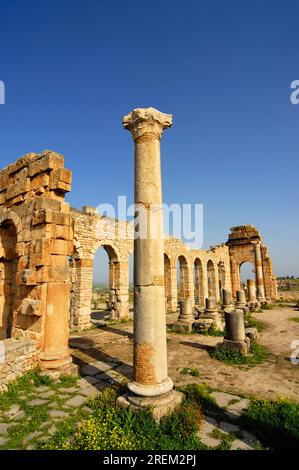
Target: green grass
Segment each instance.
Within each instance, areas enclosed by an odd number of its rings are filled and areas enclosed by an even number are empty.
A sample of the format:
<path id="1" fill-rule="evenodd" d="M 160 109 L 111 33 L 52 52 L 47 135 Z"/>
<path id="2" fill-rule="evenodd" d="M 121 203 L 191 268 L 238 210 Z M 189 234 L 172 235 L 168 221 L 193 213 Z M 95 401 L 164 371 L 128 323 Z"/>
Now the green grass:
<path id="1" fill-rule="evenodd" d="M 255 433 L 255 434 L 265 446 L 272 449 L 285 450 L 298 450 L 299 446 L 299 404 L 290 401 L 286 399 L 281 399 L 276 401 L 252 399 L 248 408 L 241 418 L 241 423 Z"/>
<path id="2" fill-rule="evenodd" d="M 287 320 L 292 321 L 299 323 L 299 317 L 292 317 Z"/>
<path id="3" fill-rule="evenodd" d="M 267 329 L 267 325 L 263 322 L 252 317 L 253 316 L 249 313 L 244 315 L 244 320 L 246 323 L 246 327 L 254 327 L 256 328 L 258 332 L 262 332 L 266 330 Z"/>
<path id="4" fill-rule="evenodd" d="M 14 381 L 8 384 L 7 391 L 0 393 L 0 410 L 4 411 L 8 409 L 11 405 L 20 402 L 20 395 L 24 393 L 28 393 L 38 386 L 44 385 L 48 386 L 54 382 L 49 376 L 45 375 L 41 375 L 39 369 L 34 370 L 30 371 Z"/>
<path id="5" fill-rule="evenodd" d="M 200 373 L 198 369 L 194 368 L 185 368 L 187 367 L 180 369 L 180 374 L 184 374 L 186 375 L 188 374 L 194 377 L 196 377 L 200 376 Z"/>
<path id="6" fill-rule="evenodd" d="M 271 304 L 267 304 L 263 306 L 262 309 L 263 310 L 273 310 L 273 305 Z"/>
<path id="7" fill-rule="evenodd" d="M 195 328 L 195 332 L 196 332 L 199 334 L 207 336 L 212 336 L 216 337 L 223 336 L 221 337 L 225 336 L 225 330 L 222 330 L 224 331 L 217 329 L 213 324 L 206 330 L 196 330 Z"/>
<path id="8" fill-rule="evenodd" d="M 199 405 L 186 399 L 180 408 L 173 413 L 163 418 L 160 423 L 155 422 L 149 409 L 141 410 L 138 414 L 130 408 L 123 409 L 116 406 L 116 400 L 121 391 L 112 387 L 106 389 L 100 396 L 92 400 L 88 404 L 92 411 L 90 415 L 78 425 L 73 421 L 67 420 L 62 424 L 52 438 L 47 442 L 39 445 L 40 449 L 108 450 L 152 450 L 201 449 L 205 448 L 196 435 L 202 419 L 202 414 Z"/>
<path id="9" fill-rule="evenodd" d="M 239 351 L 230 349 L 223 346 L 217 347 L 209 352 L 211 357 L 218 360 L 230 365 L 248 365 L 252 366 L 263 363 L 269 356 L 269 354 L 264 347 L 253 341 L 252 341 L 250 350 L 250 354 L 246 355 Z"/>

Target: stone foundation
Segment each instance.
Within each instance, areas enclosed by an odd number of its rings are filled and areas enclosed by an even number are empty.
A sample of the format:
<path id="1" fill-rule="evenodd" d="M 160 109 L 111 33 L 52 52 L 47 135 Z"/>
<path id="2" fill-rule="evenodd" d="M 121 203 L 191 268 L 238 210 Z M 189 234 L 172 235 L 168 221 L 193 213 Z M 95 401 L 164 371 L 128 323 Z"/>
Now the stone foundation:
<path id="1" fill-rule="evenodd" d="M 0 392 L 5 391 L 9 382 L 16 379 L 28 371 L 38 366 L 38 358 L 40 350 L 38 350 L 36 341 L 32 340 L 28 340 L 23 338 L 18 340 L 10 338 L 0 342 Z"/>

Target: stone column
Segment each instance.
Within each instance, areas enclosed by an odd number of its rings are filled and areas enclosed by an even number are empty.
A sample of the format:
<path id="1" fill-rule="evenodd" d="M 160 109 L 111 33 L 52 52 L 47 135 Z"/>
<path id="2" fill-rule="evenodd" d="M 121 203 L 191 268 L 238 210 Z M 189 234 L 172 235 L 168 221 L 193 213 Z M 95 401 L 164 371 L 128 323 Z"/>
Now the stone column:
<path id="1" fill-rule="evenodd" d="M 246 354 L 247 354 L 249 348 L 249 344 L 248 338 L 245 337 L 245 331 L 243 311 L 238 309 L 232 312 L 225 312 L 225 318 L 226 336 L 222 345 L 231 349 L 238 350 Z"/>
<path id="2" fill-rule="evenodd" d="M 192 323 L 193 325 L 195 319 L 194 318 L 192 311 L 192 302 L 191 298 L 186 300 L 181 300 L 180 303 L 180 314 L 178 319 L 172 326 L 173 331 L 180 332 L 191 332 L 192 330 Z"/>
<path id="3" fill-rule="evenodd" d="M 219 312 L 217 308 L 216 302 L 214 297 L 210 297 L 206 299 L 206 307 L 204 313 L 203 318 L 209 318 L 213 320 L 212 325 L 218 329 L 221 330 L 223 329 L 221 318 L 221 314 Z"/>
<path id="4" fill-rule="evenodd" d="M 233 309 L 232 298 L 232 294 L 230 290 L 226 289 L 222 289 L 222 295 L 223 301 L 222 308 L 225 310 L 231 310 Z"/>
<path id="5" fill-rule="evenodd" d="M 246 300 L 245 291 L 243 290 L 239 290 L 237 291 L 236 292 L 236 308 L 238 309 L 242 309 L 242 310 L 245 314 L 248 310 L 247 303 L 246 305 Z"/>
<path id="6" fill-rule="evenodd" d="M 257 242 L 254 246 L 255 256 L 256 274 L 257 296 L 257 300 L 261 302 L 265 302 L 265 295 L 264 284 L 263 269 L 262 265 L 261 248 L 261 242 Z"/>
<path id="7" fill-rule="evenodd" d="M 128 383 L 129 394 L 117 401 L 120 406 L 131 404 L 136 407 L 141 407 L 152 405 L 158 419 L 181 399 L 181 395 L 173 391 L 173 381 L 168 377 L 167 362 L 164 276 L 164 252 L 161 175 L 160 148 L 160 140 L 164 129 L 172 125 L 172 115 L 164 114 L 153 108 L 140 109 L 140 107 L 124 117 L 124 127 L 131 131 L 135 144 L 135 229 L 134 252 L 134 353 L 133 366 L 134 374 L 133 381 Z"/>
<path id="8" fill-rule="evenodd" d="M 247 282 L 247 288 L 248 302 L 256 302 L 257 299 L 256 294 L 256 284 L 254 280 L 250 279 L 248 279 Z"/>
<path id="9" fill-rule="evenodd" d="M 255 280 L 248 279 L 247 281 L 247 285 L 248 303 L 248 307 L 249 307 L 252 312 L 260 307 L 260 304 L 256 296 L 256 285 Z"/>

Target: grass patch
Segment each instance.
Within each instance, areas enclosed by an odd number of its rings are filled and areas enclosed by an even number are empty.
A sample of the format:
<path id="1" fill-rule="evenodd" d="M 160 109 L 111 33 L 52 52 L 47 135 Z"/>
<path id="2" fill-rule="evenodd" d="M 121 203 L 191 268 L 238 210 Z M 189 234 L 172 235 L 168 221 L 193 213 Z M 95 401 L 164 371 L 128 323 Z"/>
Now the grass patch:
<path id="1" fill-rule="evenodd" d="M 269 356 L 269 354 L 264 347 L 257 343 L 252 341 L 250 350 L 250 354 L 246 355 L 239 351 L 230 349 L 223 346 L 220 346 L 208 352 L 211 357 L 218 360 L 230 365 L 250 365 L 252 366 L 263 363 Z"/>
<path id="2" fill-rule="evenodd" d="M 262 332 L 266 330 L 267 329 L 267 325 L 263 322 L 252 317 L 251 314 L 245 314 L 244 316 L 244 320 L 246 323 L 246 327 L 254 327 L 256 328 L 258 332 Z"/>
<path id="3" fill-rule="evenodd" d="M 49 386 L 53 384 L 52 378 L 46 375 L 41 375 L 39 370 L 35 369 L 26 373 L 22 376 L 14 381 L 10 382 L 7 387 L 7 391 L 0 393 L 0 410 L 4 411 L 8 409 L 11 405 L 17 403 L 21 403 L 20 395 L 26 393 L 30 393 L 35 388 L 42 385 Z"/>
<path id="4" fill-rule="evenodd" d="M 219 440 L 222 442 L 217 446 L 217 450 L 229 450 L 233 441 L 237 439 L 237 436 L 233 433 L 228 434 L 223 432 L 219 429 L 215 428 L 209 435 L 209 436 Z"/>
<path id="5" fill-rule="evenodd" d="M 248 408 L 241 418 L 241 423 L 248 428 L 252 430 L 262 443 L 268 448 L 282 450 L 298 450 L 299 444 L 299 404 L 290 401 L 286 399 L 281 399 L 276 401 L 252 399 Z"/>
<path id="6" fill-rule="evenodd" d="M 212 324 L 207 330 L 195 329 L 195 333 L 196 332 L 199 334 L 207 336 L 215 336 L 213 337 L 225 336 L 225 330 L 219 330 L 216 326 Z"/>
<path id="7" fill-rule="evenodd" d="M 200 376 L 200 373 L 198 369 L 194 368 L 185 368 L 187 367 L 180 369 L 180 374 L 184 374 L 186 375 L 188 374 L 194 377 L 196 377 Z"/>
<path id="8" fill-rule="evenodd" d="M 266 305 L 262 306 L 262 310 L 273 310 L 273 305 L 271 304 L 264 304 Z"/>
<path id="9" fill-rule="evenodd" d="M 292 321 L 299 323 L 299 317 L 292 317 L 287 320 Z"/>
<path id="10" fill-rule="evenodd" d="M 199 405 L 186 399 L 178 410 L 162 419 L 159 424 L 154 421 L 150 409 L 141 410 L 137 415 L 131 408 L 123 409 L 117 407 L 115 402 L 120 391 L 112 387 L 104 390 L 102 394 L 96 398 L 89 401 L 88 406 L 94 411 L 77 426 L 75 421 L 68 420 L 61 424 L 54 435 L 50 440 L 39 445 L 39 449 L 63 449 L 86 450 L 152 450 L 201 449 L 205 448 L 196 435 L 202 419 L 202 413 Z"/>

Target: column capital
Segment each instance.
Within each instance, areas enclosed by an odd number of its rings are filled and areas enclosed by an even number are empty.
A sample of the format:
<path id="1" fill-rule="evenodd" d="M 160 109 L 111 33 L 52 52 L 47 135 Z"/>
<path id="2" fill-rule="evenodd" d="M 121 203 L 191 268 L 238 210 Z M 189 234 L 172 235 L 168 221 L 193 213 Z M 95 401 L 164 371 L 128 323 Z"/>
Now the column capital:
<path id="1" fill-rule="evenodd" d="M 156 138 L 160 140 L 162 135 L 163 129 L 171 127 L 172 123 L 172 114 L 165 114 L 159 111 L 154 108 L 150 107 L 151 108 L 136 108 L 130 113 L 123 117 L 123 122 L 124 128 L 130 130 L 135 141 L 144 136 L 150 136 Z"/>

